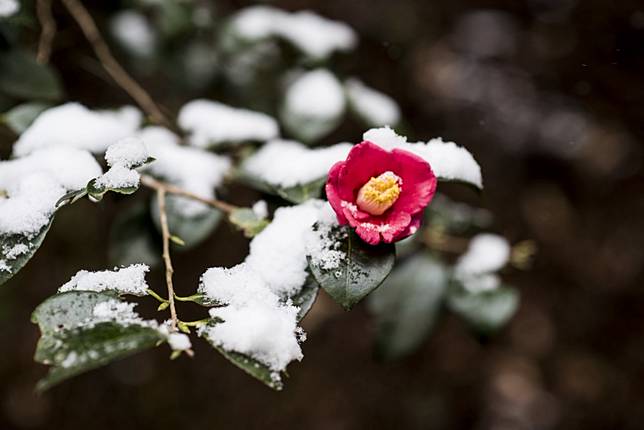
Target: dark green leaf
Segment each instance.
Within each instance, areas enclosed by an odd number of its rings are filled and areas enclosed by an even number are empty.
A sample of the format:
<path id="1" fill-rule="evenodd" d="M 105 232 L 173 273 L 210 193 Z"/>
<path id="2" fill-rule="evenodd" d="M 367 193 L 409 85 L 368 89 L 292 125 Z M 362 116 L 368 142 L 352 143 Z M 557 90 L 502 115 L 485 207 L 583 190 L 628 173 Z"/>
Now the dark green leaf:
<path id="1" fill-rule="evenodd" d="M 472 293 L 465 290 L 459 286 L 453 289 L 448 296 L 448 305 L 451 310 L 462 318 L 475 330 L 480 333 L 487 334 L 496 331 L 504 326 L 514 314 L 518 308 L 519 300 L 519 295 L 516 289 L 509 287 L 502 287 L 489 291 Z"/>
<path id="2" fill-rule="evenodd" d="M 426 254 L 416 254 L 397 268 L 368 299 L 369 309 L 375 314 L 377 327 L 377 349 L 384 359 L 396 359 L 404 356 L 412 352 L 424 341 L 431 331 L 437 319 L 446 288 L 449 282 L 449 274 L 445 266 L 439 261 Z"/>
<path id="3" fill-rule="evenodd" d="M 138 186 L 134 187 L 108 187 L 97 185 L 97 179 L 91 179 L 86 187 L 87 193 L 91 200 L 95 201 L 99 201 L 103 199 L 104 194 L 109 191 L 116 192 L 122 194 L 128 195 L 133 193 L 138 190 Z"/>
<path id="4" fill-rule="evenodd" d="M 17 98 L 29 100 L 35 99 L 50 100 L 59 100 L 62 96 L 62 91 L 59 79 L 56 73 L 49 66 L 37 63 L 33 55 L 26 52 L 15 50 L 0 53 L 0 91 Z"/>
<path id="5" fill-rule="evenodd" d="M 0 286 L 16 274 L 31 258 L 41 245 L 53 221 L 53 216 L 49 223 L 41 229 L 38 233 L 31 237 L 19 234 L 4 234 L 0 235 Z"/>
<path id="6" fill-rule="evenodd" d="M 347 227 L 334 227 L 329 236 L 331 247 L 335 250 L 343 252 L 345 256 L 340 260 L 338 268 L 326 269 L 315 263 L 315 259 L 309 258 L 309 267 L 316 280 L 325 291 L 338 303 L 348 310 L 379 286 L 391 271 L 395 261 L 395 246 L 391 244 L 384 244 L 373 246 L 366 243 L 351 229 Z"/>
<path id="7" fill-rule="evenodd" d="M 32 315 L 32 322 L 39 324 L 41 335 L 35 355 L 35 361 L 52 366 L 47 376 L 38 383 L 37 390 L 45 390 L 71 377 L 106 364 L 115 360 L 152 347 L 166 339 L 155 327 L 142 323 L 114 321 L 104 321 L 90 324 L 95 306 L 105 301 L 118 300 L 116 294 L 85 291 L 73 291 L 54 295 L 38 306 Z"/>
<path id="8" fill-rule="evenodd" d="M 260 233 L 270 222 L 264 218 L 259 218 L 254 211 L 248 208 L 238 208 L 229 215 L 229 221 L 243 231 L 246 237 L 251 238 Z"/>
<path id="9" fill-rule="evenodd" d="M 326 182 L 326 177 L 325 177 L 309 183 L 286 188 L 275 187 L 275 192 L 284 199 L 293 203 L 302 203 L 310 199 L 320 197 L 323 187 Z"/>
<path id="10" fill-rule="evenodd" d="M 297 317 L 298 322 L 303 319 L 312 307 L 318 295 L 320 287 L 313 276 L 309 274 L 305 283 L 301 290 L 295 295 L 291 297 L 292 304 L 300 308 Z"/>
<path id="11" fill-rule="evenodd" d="M 51 106 L 50 104 L 35 102 L 30 103 L 26 103 L 16 106 L 3 115 L 5 123 L 17 134 L 21 134 L 31 125 L 38 115 Z"/>
<path id="12" fill-rule="evenodd" d="M 284 387 L 281 379 L 277 373 L 258 361 L 247 356 L 233 351 L 227 351 L 219 346 L 208 337 L 208 329 L 201 331 L 201 334 L 210 344 L 228 360 L 251 376 L 257 379 L 271 388 L 276 390 L 280 390 Z M 211 326 L 218 323 L 216 321 L 212 321 L 207 325 Z"/>

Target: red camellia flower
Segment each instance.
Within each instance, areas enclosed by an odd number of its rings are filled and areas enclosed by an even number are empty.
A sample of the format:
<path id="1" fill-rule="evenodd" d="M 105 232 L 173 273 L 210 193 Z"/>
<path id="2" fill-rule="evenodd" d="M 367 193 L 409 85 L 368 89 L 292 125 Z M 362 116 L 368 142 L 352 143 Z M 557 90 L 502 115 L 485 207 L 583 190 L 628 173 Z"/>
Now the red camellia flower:
<path id="1" fill-rule="evenodd" d="M 352 148 L 345 161 L 338 162 L 330 169 L 326 186 L 327 197 L 341 225 L 349 224 L 365 242 L 375 245 L 383 241 L 389 243 L 400 240 L 414 233 L 420 225 L 424 209 L 430 202 L 435 192 L 437 180 L 429 164 L 421 158 L 407 151 L 399 149 L 387 150 L 369 141 L 365 141 Z"/>

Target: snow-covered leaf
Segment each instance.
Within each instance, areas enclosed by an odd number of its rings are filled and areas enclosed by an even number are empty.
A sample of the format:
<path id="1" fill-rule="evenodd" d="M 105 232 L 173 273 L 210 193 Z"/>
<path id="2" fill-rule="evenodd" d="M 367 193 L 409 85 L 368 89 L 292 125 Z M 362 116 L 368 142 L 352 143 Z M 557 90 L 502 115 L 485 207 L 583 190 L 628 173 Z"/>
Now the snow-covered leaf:
<path id="1" fill-rule="evenodd" d="M 203 330 L 199 333 L 203 337 L 220 353 L 233 364 L 238 367 L 251 376 L 265 384 L 269 387 L 278 391 L 283 388 L 283 384 L 279 375 L 264 364 L 252 358 L 240 353 L 233 351 L 228 351 L 221 347 L 208 336 L 208 330 Z M 211 327 L 220 322 L 214 319 L 207 325 Z"/>
<path id="2" fill-rule="evenodd" d="M 393 268 L 395 257 L 395 246 L 391 244 L 384 244 L 373 246 L 366 243 L 352 230 L 347 227 L 334 226 L 329 232 L 328 249 L 343 255 L 336 263 L 334 267 L 330 268 L 315 258 L 309 257 L 309 267 L 316 280 L 325 291 L 338 303 L 348 310 L 374 290 L 381 284 Z"/>
<path id="3" fill-rule="evenodd" d="M 38 115 L 51 106 L 47 104 L 38 102 L 28 102 L 16 106 L 8 111 L 3 115 L 4 121 L 16 134 L 20 134 L 26 130 L 31 125 Z"/>
<path id="4" fill-rule="evenodd" d="M 246 237 L 251 238 L 260 233 L 269 223 L 267 219 L 258 217 L 256 213 L 252 209 L 246 208 L 238 208 L 231 212 L 229 216 L 229 221 L 242 231 Z"/>
<path id="5" fill-rule="evenodd" d="M 0 91 L 17 98 L 28 100 L 36 99 L 47 100 L 58 100 L 62 95 L 62 88 L 58 76 L 53 69 L 46 65 L 40 64 L 37 62 L 34 56 L 26 52 L 15 50 L 0 53 L 0 69 L 2 72 L 0 75 Z"/>
<path id="6" fill-rule="evenodd" d="M 382 357 L 388 359 L 397 359 L 414 351 L 428 336 L 435 324 L 449 280 L 449 274 L 446 268 L 442 263 L 426 254 L 416 254 L 399 266 L 368 299 L 369 308 L 376 318 L 377 332 L 377 348 Z"/>
<path id="7" fill-rule="evenodd" d="M 0 286 L 16 274 L 32 257 L 42 243 L 53 221 L 53 216 L 47 225 L 41 228 L 41 230 L 33 236 L 29 236 L 20 234 L 4 234 L 0 235 Z"/>
<path id="8" fill-rule="evenodd" d="M 41 336 L 34 357 L 36 361 L 51 366 L 48 375 L 38 383 L 37 389 L 43 391 L 71 377 L 157 345 L 166 339 L 154 321 L 141 320 L 132 310 L 132 305 L 117 299 L 115 294 L 106 292 L 71 291 L 54 295 L 41 304 L 32 314 L 32 321 L 40 326 Z"/>
<path id="9" fill-rule="evenodd" d="M 350 79 L 345 82 L 345 87 L 348 99 L 349 109 L 370 127 L 393 126 L 399 123 L 401 115 L 399 106 L 392 98 L 374 89 L 367 86 L 358 79 Z"/>
<path id="10" fill-rule="evenodd" d="M 519 294 L 516 289 L 509 287 L 502 287 L 487 291 L 477 292 L 471 292 L 459 287 L 455 287 L 448 295 L 448 299 L 447 303 L 450 309 L 462 318 L 476 331 L 485 334 L 493 332 L 503 327 L 515 313 L 519 304 Z"/>
<path id="11" fill-rule="evenodd" d="M 319 69 L 302 74 L 287 88 L 280 115 L 282 122 L 289 133 L 298 139 L 308 144 L 314 142 L 330 133 L 340 122 L 345 111 L 346 99 L 342 86 L 336 77 L 326 69 Z"/>
<path id="12" fill-rule="evenodd" d="M 480 167 L 470 152 L 465 148 L 457 145 L 453 142 L 445 142 L 439 137 L 426 142 L 409 143 L 406 137 L 398 135 L 389 127 L 371 129 L 363 134 L 363 139 L 376 144 L 388 150 L 401 149 L 414 153 L 429 163 L 433 172 L 439 180 L 446 181 L 462 182 L 480 189 L 483 188 L 482 176 Z"/>
<path id="13" fill-rule="evenodd" d="M 238 176 L 242 181 L 258 190 L 274 194 L 294 203 L 301 203 L 311 198 L 316 198 L 320 196 L 328 172 L 335 162 L 345 159 L 351 148 L 351 144 L 343 143 L 327 147 L 311 149 L 296 141 L 280 140 L 275 140 L 268 143 L 244 161 L 239 169 Z"/>

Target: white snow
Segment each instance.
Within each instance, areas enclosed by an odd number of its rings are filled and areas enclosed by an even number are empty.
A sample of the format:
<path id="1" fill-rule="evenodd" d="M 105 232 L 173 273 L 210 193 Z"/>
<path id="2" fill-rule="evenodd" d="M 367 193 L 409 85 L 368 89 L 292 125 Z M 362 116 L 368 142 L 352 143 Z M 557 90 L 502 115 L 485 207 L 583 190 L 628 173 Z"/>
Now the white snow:
<path id="1" fill-rule="evenodd" d="M 11 247 L 4 245 L 2 250 L 4 257 L 8 260 L 15 260 L 18 256 L 26 254 L 29 250 L 29 246 L 23 243 L 19 243 Z"/>
<path id="2" fill-rule="evenodd" d="M 68 103 L 63 105 L 48 109 L 39 115 L 30 127 L 22 134 L 14 145 L 12 153 L 16 156 L 23 156 L 37 149 L 55 146 L 65 146 L 88 150 L 94 153 L 103 153 L 108 146 L 121 139 L 132 135 L 138 129 L 142 119 L 142 113 L 137 109 L 130 106 L 123 107 L 115 111 L 93 111 L 78 103 Z"/>
<path id="3" fill-rule="evenodd" d="M 115 15 L 110 22 L 110 28 L 111 32 L 119 43 L 132 53 L 141 56 L 149 56 L 154 52 L 157 43 L 155 31 L 144 15 L 133 10 L 123 10 Z"/>
<path id="4" fill-rule="evenodd" d="M 467 250 L 458 260 L 454 268 L 454 276 L 461 281 L 466 289 L 471 292 L 475 292 L 491 290 L 497 288 L 500 284 L 500 279 L 495 273 L 506 265 L 510 258 L 511 248 L 507 240 L 501 236 L 487 233 L 483 233 L 472 238 L 470 242 Z"/>
<path id="5" fill-rule="evenodd" d="M 222 183 L 231 166 L 229 158 L 211 153 L 203 149 L 179 145 L 179 137 L 163 127 L 145 127 L 137 135 L 146 145 L 155 161 L 147 165 L 143 166 L 141 170 L 178 186 L 183 189 L 207 199 L 216 198 L 214 189 Z M 178 207 L 184 216 L 199 216 L 210 209 L 207 205 L 193 200 L 177 197 L 182 203 Z"/>
<path id="6" fill-rule="evenodd" d="M 0 197 L 0 233 L 34 235 L 49 222 L 58 201 L 65 193 L 85 187 L 89 180 L 102 174 L 101 168 L 89 152 L 67 147 L 40 149 L 25 157 L 0 162 L 0 190 L 4 190 L 6 197 Z"/>
<path id="7" fill-rule="evenodd" d="M 397 103 L 392 98 L 387 95 L 367 86 L 358 79 L 349 79 L 345 82 L 345 86 L 349 103 L 359 116 L 363 118 L 371 127 L 379 127 L 387 125 L 392 126 L 396 124 L 400 121 L 401 115 L 400 109 Z"/>
<path id="8" fill-rule="evenodd" d="M 265 114 L 249 110 L 236 108 L 212 101 L 201 99 L 191 101 L 181 108 L 178 119 L 179 126 L 190 133 L 189 141 L 192 145 L 203 148 L 224 143 L 237 143 L 245 141 L 265 141 L 277 137 L 279 133 L 278 124 L 273 118 Z"/>
<path id="9" fill-rule="evenodd" d="M 409 151 L 426 160 L 430 165 L 434 173 L 439 179 L 463 181 L 482 188 L 482 179 L 480 167 L 468 150 L 451 142 L 445 142 L 440 138 L 433 139 L 426 143 L 421 142 L 413 143 L 406 142 L 406 137 L 398 135 L 389 127 L 371 129 L 364 133 L 363 138 L 384 148 L 390 150 L 397 148 Z"/>
<path id="10" fill-rule="evenodd" d="M 277 307 L 270 306 L 260 302 L 254 302 L 241 307 L 231 306 L 220 308 L 212 308 L 209 312 L 211 317 L 223 319 L 225 322 L 217 324 L 206 329 L 206 336 L 212 341 L 226 350 L 238 352 L 249 356 L 261 362 L 276 372 L 283 371 L 292 360 L 301 360 L 303 356 L 297 337 L 297 318 L 298 308 L 293 306 L 285 305 Z"/>
<path id="11" fill-rule="evenodd" d="M 186 334 L 180 333 L 174 333 L 168 334 L 168 343 L 172 350 L 177 351 L 185 351 L 191 349 L 192 345 L 190 339 Z"/>
<path id="12" fill-rule="evenodd" d="M 311 264 L 325 270 L 332 270 L 338 268 L 343 260 L 346 258 L 346 253 L 338 248 L 342 243 L 338 240 L 344 238 L 332 233 L 333 227 L 337 226 L 337 217 L 329 205 L 324 211 L 321 211 L 316 227 L 308 232 L 306 236 L 306 254 L 310 256 Z M 347 231 L 342 231 L 340 235 L 345 236 Z"/>
<path id="13" fill-rule="evenodd" d="M 12 271 L 12 269 L 7 263 L 4 259 L 0 259 L 0 272 L 6 272 L 11 273 Z"/>
<path id="14" fill-rule="evenodd" d="M 109 166 L 122 165 L 129 168 L 137 167 L 143 164 L 149 157 L 148 151 L 144 143 L 140 138 L 129 137 L 120 140 L 108 147 L 105 154 L 105 158 Z"/>
<path id="15" fill-rule="evenodd" d="M 269 184 L 286 188 L 301 184 L 306 184 L 324 178 L 333 164 L 346 158 L 352 146 L 346 142 L 327 147 L 311 149 L 298 142 L 285 140 L 275 140 L 266 144 L 250 157 L 243 162 L 241 169 L 244 174 L 257 178 Z"/>
<path id="16" fill-rule="evenodd" d="M 96 179 L 95 185 L 99 187 L 115 189 L 120 188 L 134 188 L 138 187 L 140 179 L 140 174 L 132 168 L 141 167 L 150 156 L 143 141 L 140 138 L 132 137 L 122 139 L 116 143 L 109 146 L 106 151 L 105 158 L 110 168 L 106 173 Z"/>
<path id="17" fill-rule="evenodd" d="M 3 18 L 11 16 L 17 13 L 20 9 L 20 3 L 16 0 L 0 0 L 0 18 Z"/>
<path id="18" fill-rule="evenodd" d="M 287 115 L 294 115 L 307 118 L 323 120 L 327 120 L 339 117 L 343 113 L 346 103 L 345 95 L 342 87 L 339 81 L 332 73 L 325 69 L 318 69 L 301 74 L 289 87 L 286 92 L 284 105 L 284 109 Z"/>
<path id="19" fill-rule="evenodd" d="M 90 328 L 100 323 L 107 322 L 113 322 L 123 326 L 137 325 L 143 327 L 155 328 L 162 333 L 158 324 L 155 320 L 143 320 L 140 316 L 134 309 L 137 303 L 130 303 L 121 301 L 117 299 L 110 299 L 96 304 L 92 311 L 93 315 L 81 324 L 81 326 Z"/>
<path id="20" fill-rule="evenodd" d="M 260 219 L 266 219 L 268 216 L 268 206 L 265 200 L 259 200 L 253 204 L 252 208 L 251 208 L 256 217 Z"/>
<path id="21" fill-rule="evenodd" d="M 236 14 L 231 21 L 233 30 L 238 36 L 245 40 L 254 41 L 271 37 L 277 37 L 286 40 L 308 56 L 317 59 L 324 59 L 336 51 L 347 51 L 353 49 L 357 43 L 357 37 L 354 31 L 346 24 L 328 19 L 309 11 L 303 11 L 291 13 L 275 8 L 266 6 L 253 6 L 245 9 Z"/>
<path id="22" fill-rule="evenodd" d="M 230 269 L 218 267 L 208 269 L 202 277 L 199 292 L 216 302 L 229 306 L 211 309 L 210 316 L 222 319 L 221 323 L 205 328 L 205 334 L 212 342 L 227 349 L 245 354 L 265 364 L 275 371 L 282 371 L 290 361 L 302 359 L 302 354 L 298 341 L 302 339 L 302 332 L 297 326 L 297 307 L 292 306 L 287 298 L 299 292 L 307 278 L 306 239 L 313 224 L 320 219 L 328 220 L 331 209 L 327 202 L 312 200 L 300 205 L 280 208 L 275 212 L 273 221 L 251 241 L 249 254 L 244 262 Z"/>
<path id="23" fill-rule="evenodd" d="M 143 296 L 148 294 L 147 291 L 149 287 L 145 279 L 145 275 L 149 270 L 149 266 L 142 264 L 135 264 L 127 267 L 111 270 L 92 272 L 84 270 L 79 271 L 69 281 L 59 288 L 58 292 L 75 291 L 115 291 L 121 294 L 129 294 L 137 296 Z"/>

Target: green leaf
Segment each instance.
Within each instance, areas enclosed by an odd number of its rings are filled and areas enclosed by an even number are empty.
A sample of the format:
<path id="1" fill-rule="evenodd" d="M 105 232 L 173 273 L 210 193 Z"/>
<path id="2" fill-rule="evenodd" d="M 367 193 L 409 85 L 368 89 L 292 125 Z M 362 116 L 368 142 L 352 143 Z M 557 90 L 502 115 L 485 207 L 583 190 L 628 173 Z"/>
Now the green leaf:
<path id="1" fill-rule="evenodd" d="M 25 131 L 42 112 L 50 107 L 51 105 L 44 103 L 35 102 L 31 103 L 25 103 L 14 107 L 3 115 L 4 121 L 16 134 L 20 134 Z"/>
<path id="2" fill-rule="evenodd" d="M 395 261 L 395 246 L 391 244 L 382 244 L 375 246 L 370 245 L 365 242 L 351 229 L 346 227 L 334 227 L 329 234 L 329 248 L 344 253 L 344 257 L 339 262 L 338 267 L 330 269 L 322 267 L 309 257 L 309 267 L 316 280 L 325 291 L 338 303 L 348 310 L 379 286 L 391 271 Z"/>
<path id="3" fill-rule="evenodd" d="M 127 195 L 132 194 L 138 190 L 138 186 L 132 187 L 108 187 L 97 185 L 97 178 L 90 180 L 86 188 L 87 194 L 91 200 L 97 202 L 103 199 L 104 194 L 110 191 L 118 193 Z"/>
<path id="4" fill-rule="evenodd" d="M 519 301 L 519 294 L 516 289 L 509 287 L 502 287 L 489 291 L 471 293 L 460 287 L 455 287 L 448 296 L 448 305 L 451 310 L 462 318 L 476 331 L 483 334 L 493 333 L 503 327 L 515 313 L 518 307 Z"/>
<path id="5" fill-rule="evenodd" d="M 242 230 L 246 237 L 251 238 L 260 233 L 269 223 L 268 219 L 258 217 L 253 210 L 246 208 L 237 208 L 229 216 L 229 221 L 241 230 Z"/>
<path id="6" fill-rule="evenodd" d="M 166 211 L 169 229 L 172 234 L 182 239 L 184 243 L 178 250 L 188 250 L 198 245 L 207 239 L 213 232 L 219 224 L 222 218 L 222 213 L 218 210 L 209 207 L 196 215 L 190 216 L 186 215 L 182 207 L 188 200 L 176 196 L 168 195 L 166 199 Z M 159 218 L 158 201 L 156 195 L 152 198 L 151 207 L 152 218 L 159 232 L 161 231 Z"/>
<path id="7" fill-rule="evenodd" d="M 377 351 L 384 359 L 397 359 L 409 354 L 418 348 L 431 332 L 437 319 L 449 280 L 449 273 L 444 264 L 426 254 L 416 254 L 395 269 L 391 275 L 383 283 L 368 299 L 369 308 L 376 318 L 377 332 Z"/>
<path id="8" fill-rule="evenodd" d="M 285 108 L 280 111 L 280 118 L 282 123 L 288 134 L 294 137 L 298 140 L 308 145 L 311 145 L 320 139 L 332 132 L 340 123 L 344 114 L 343 110 L 338 115 L 331 117 L 322 117 L 302 115 L 296 112 L 291 112 Z"/>
<path id="9" fill-rule="evenodd" d="M 232 351 L 228 351 L 216 344 L 208 335 L 207 327 L 205 330 L 200 330 L 200 335 L 206 339 L 212 346 L 228 360 L 251 376 L 255 378 L 271 388 L 279 391 L 283 388 L 283 384 L 278 374 L 260 362 L 243 354 Z M 216 325 L 218 321 L 214 320 L 207 324 L 210 326 Z"/>
<path id="10" fill-rule="evenodd" d="M 71 377 L 106 364 L 112 361 L 155 346 L 166 339 L 156 327 L 146 325 L 146 320 L 139 323 L 116 321 L 102 321 L 90 323 L 95 305 L 107 301 L 118 300 L 114 293 L 82 291 L 73 291 L 54 295 L 38 306 L 32 315 L 32 321 L 38 324 L 42 335 L 38 343 L 34 359 L 38 362 L 52 366 L 47 376 L 38 382 L 37 389 L 43 391 Z"/>
<path id="11" fill-rule="evenodd" d="M 43 227 L 40 231 L 33 236 L 27 236 L 19 234 L 0 234 L 0 286 L 20 271 L 32 257 L 41 245 L 53 221 L 53 216 L 47 225 Z"/>
<path id="12" fill-rule="evenodd" d="M 315 181 L 308 183 L 286 188 L 274 187 L 275 193 L 286 200 L 293 203 L 302 203 L 313 198 L 317 198 L 321 196 L 323 187 L 326 182 L 326 176 Z"/>
<path id="13" fill-rule="evenodd" d="M 299 307 L 300 309 L 297 316 L 297 321 L 301 322 L 312 307 L 318 295 L 320 287 L 313 276 L 309 274 L 305 283 L 301 290 L 296 294 L 290 298 L 293 305 Z"/>
<path id="14" fill-rule="evenodd" d="M 59 100 L 62 96 L 62 90 L 59 78 L 55 71 L 48 66 L 38 63 L 30 53 L 16 50 L 10 50 L 12 51 L 0 52 L 0 69 L 2 72 L 0 75 L 0 91 L 16 98 L 30 100 L 34 99 L 51 100 Z"/>

